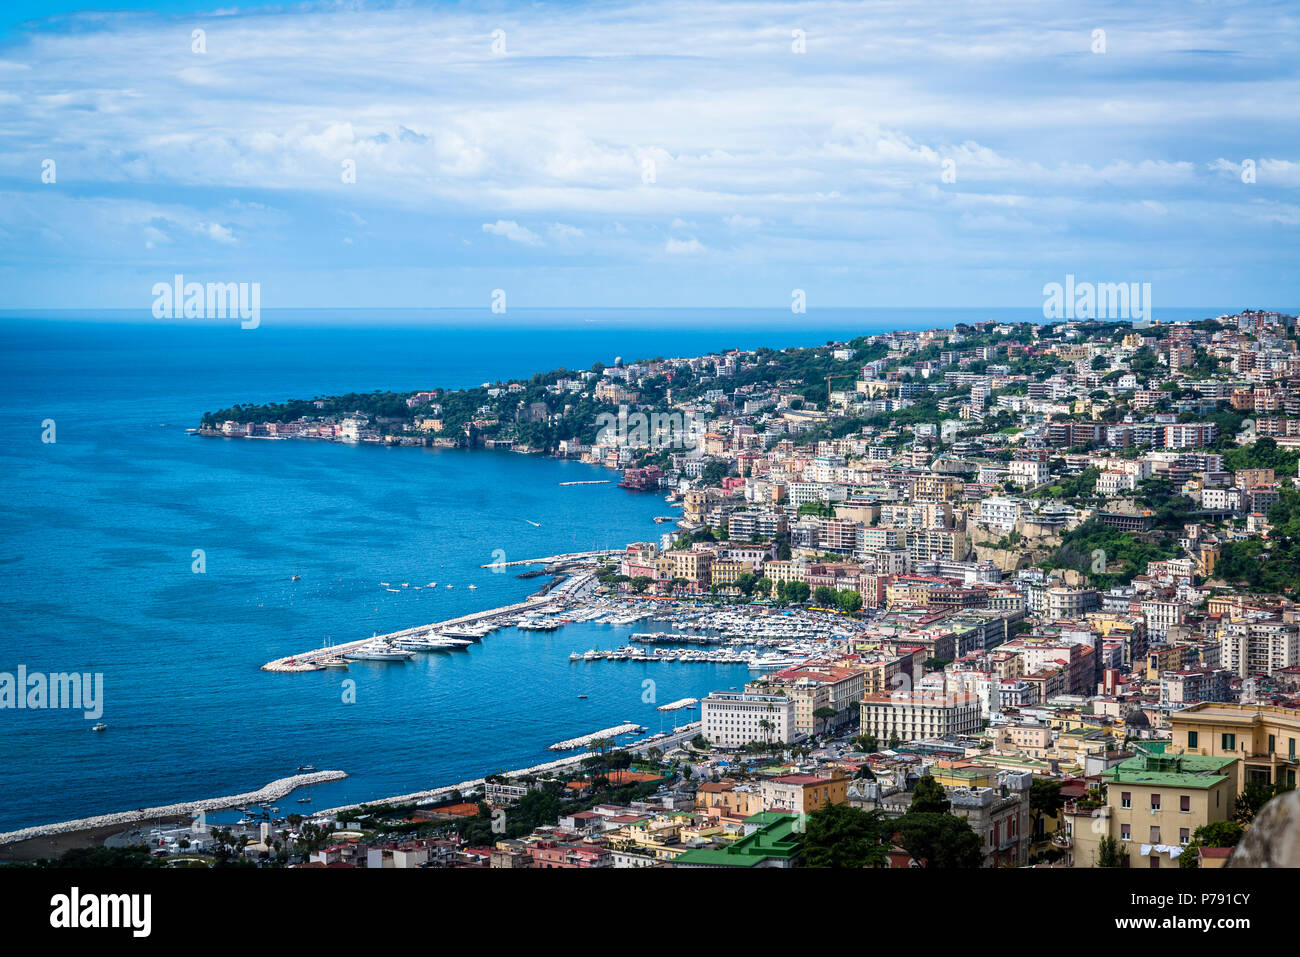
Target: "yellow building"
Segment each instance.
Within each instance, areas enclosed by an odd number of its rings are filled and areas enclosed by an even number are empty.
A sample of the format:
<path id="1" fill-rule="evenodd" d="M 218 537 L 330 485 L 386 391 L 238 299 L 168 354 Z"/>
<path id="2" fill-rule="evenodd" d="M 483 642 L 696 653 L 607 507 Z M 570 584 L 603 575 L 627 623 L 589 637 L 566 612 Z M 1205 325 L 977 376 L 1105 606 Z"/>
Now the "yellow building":
<path id="1" fill-rule="evenodd" d="M 734 780 L 726 779 L 718 782 L 704 782 L 698 786 L 695 798 L 695 808 L 706 811 L 709 817 L 724 817 L 745 818 L 763 811 L 761 793 L 757 787 L 738 785 Z"/>
<path id="2" fill-rule="evenodd" d="M 1276 706 L 1204 702 L 1170 713 L 1173 747 L 1187 754 L 1239 758 L 1236 793 L 1240 793 L 1249 782 L 1260 782 L 1295 787 L 1300 757 L 1300 711 Z"/>
<path id="3" fill-rule="evenodd" d="M 1070 801 L 1064 810 L 1069 825 L 1071 846 L 1069 859 L 1073 867 L 1097 867 L 1102 840 L 1114 838 L 1120 855 L 1127 858 L 1127 867 L 1175 867 L 1198 826 L 1232 819 L 1236 792 L 1236 758 L 1166 753 L 1149 744 L 1146 750 L 1100 774 L 1105 786 L 1105 801 Z"/>
<path id="4" fill-rule="evenodd" d="M 714 562 L 711 567 L 711 584 L 715 585 L 722 589 L 734 587 L 740 575 L 746 572 L 753 572 L 751 563 L 732 560 L 720 560 Z"/>
<path id="5" fill-rule="evenodd" d="M 985 788 L 992 787 L 996 781 L 996 770 L 988 766 L 967 761 L 938 761 L 933 764 L 930 770 L 930 774 L 936 782 L 947 788 Z"/>

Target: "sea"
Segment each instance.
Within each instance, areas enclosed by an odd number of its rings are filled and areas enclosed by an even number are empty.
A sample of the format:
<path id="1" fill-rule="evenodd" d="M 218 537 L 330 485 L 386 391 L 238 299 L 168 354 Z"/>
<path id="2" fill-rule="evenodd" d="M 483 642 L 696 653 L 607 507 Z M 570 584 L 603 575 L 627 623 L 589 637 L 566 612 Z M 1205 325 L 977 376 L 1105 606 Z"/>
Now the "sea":
<path id="1" fill-rule="evenodd" d="M 207 412 L 234 405 L 357 392 L 469 386 L 551 370 L 736 348 L 807 346 L 895 329 L 943 327 L 986 319 L 1042 321 L 1031 309 L 845 309 L 794 315 L 774 310 L 514 310 L 507 316 L 468 310 L 267 310 L 255 330 L 224 319 L 162 322 L 134 312 L 0 313 L 0 672 L 102 674 L 104 732 L 79 710 L 0 709 L 0 830 L 252 791 L 305 765 L 347 771 L 347 779 L 304 789 L 281 803 L 309 795 L 316 809 L 413 792 L 555 759 L 554 742 L 628 722 L 666 731 L 699 712 L 659 712 L 656 705 L 745 685 L 746 666 L 569 661 L 570 652 L 613 647 L 642 627 L 572 624 L 552 633 L 500 630 L 464 652 L 423 654 L 410 663 L 354 663 L 349 670 L 287 675 L 259 670 L 271 658 L 518 602 L 545 582 L 480 566 L 658 538 L 665 529 L 653 517 L 672 513 L 661 495 L 619 490 L 616 473 L 596 466 L 508 452 L 201 438 L 186 433 Z M 1198 319 L 1230 309 L 1165 310 L 1165 319 Z"/>

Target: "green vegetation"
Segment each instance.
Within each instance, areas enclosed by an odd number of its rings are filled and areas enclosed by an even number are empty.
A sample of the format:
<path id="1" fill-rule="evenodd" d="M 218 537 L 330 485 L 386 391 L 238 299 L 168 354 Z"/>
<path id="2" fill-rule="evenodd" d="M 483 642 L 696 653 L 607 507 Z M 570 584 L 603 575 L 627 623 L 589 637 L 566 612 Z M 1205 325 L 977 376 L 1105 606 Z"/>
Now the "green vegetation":
<path id="1" fill-rule="evenodd" d="M 1096 496 L 1096 487 L 1100 472 L 1097 468 L 1090 467 L 1082 471 L 1078 476 L 1067 478 L 1032 493 L 1032 497 L 1062 499 L 1075 502 L 1091 499 Z"/>
<path id="2" fill-rule="evenodd" d="M 1215 577 L 1238 584 L 1250 590 L 1290 595 L 1295 595 L 1300 585 L 1300 490 L 1283 487 L 1278 502 L 1269 510 L 1267 518 L 1274 527 L 1267 540 L 1255 537 L 1224 543 L 1214 571 Z"/>
<path id="3" fill-rule="evenodd" d="M 1167 537 L 1155 544 L 1140 539 L 1131 533 L 1123 532 L 1105 525 L 1099 519 L 1091 519 L 1065 535 L 1060 546 L 1042 565 L 1045 570 L 1062 569 L 1073 569 L 1086 575 L 1094 586 L 1102 589 L 1130 581 L 1134 575 L 1145 573 L 1148 562 L 1168 559 L 1177 556 L 1177 544 Z"/>
<path id="4" fill-rule="evenodd" d="M 1178 859 L 1180 868 L 1193 869 L 1199 867 L 1199 848 L 1204 847 L 1224 848 L 1235 847 L 1244 835 L 1244 827 L 1240 823 L 1233 821 L 1217 821 L 1197 828 L 1192 835 L 1192 839 Z"/>

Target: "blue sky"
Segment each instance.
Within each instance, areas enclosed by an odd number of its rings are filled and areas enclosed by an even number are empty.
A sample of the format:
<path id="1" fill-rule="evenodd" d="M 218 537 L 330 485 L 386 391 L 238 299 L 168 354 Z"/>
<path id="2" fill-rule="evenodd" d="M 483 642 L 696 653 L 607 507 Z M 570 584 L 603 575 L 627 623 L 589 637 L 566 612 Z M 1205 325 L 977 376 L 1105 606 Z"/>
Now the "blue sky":
<path id="1" fill-rule="evenodd" d="M 1300 307 L 1300 18 L 1293 3 L 1170 3 L 940 2 L 368 3 L 212 4 L 123 2 L 120 10 L 80 13 L 78 3 L 10 1 L 0 14 L 0 308 L 149 308 L 152 284 L 180 273 L 196 281 L 259 281 L 263 307 L 476 307 L 504 288 L 512 307 L 782 307 L 802 288 L 809 306 L 1037 306 L 1048 281 L 1151 282 L 1154 306 Z"/>

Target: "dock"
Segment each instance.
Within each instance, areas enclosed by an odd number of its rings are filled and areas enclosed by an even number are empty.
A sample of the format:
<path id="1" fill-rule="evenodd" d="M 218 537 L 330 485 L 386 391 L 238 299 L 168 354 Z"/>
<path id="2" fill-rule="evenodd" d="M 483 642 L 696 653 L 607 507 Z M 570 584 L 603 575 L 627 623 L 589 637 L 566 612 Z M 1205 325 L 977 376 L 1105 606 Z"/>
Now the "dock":
<path id="1" fill-rule="evenodd" d="M 595 480 L 573 481 L 561 482 L 557 484 L 560 486 L 576 486 L 602 484 L 608 484 L 612 480 L 605 479 L 607 480 Z"/>
<path id="2" fill-rule="evenodd" d="M 319 662 L 323 659 L 338 657 L 372 642 L 389 642 L 403 638 L 407 638 L 453 626 L 487 621 L 548 605 L 553 600 L 544 596 L 531 596 L 523 602 L 471 614 L 435 623 L 420 625 L 384 635 L 372 636 L 345 643 L 319 648 L 274 660 L 261 666 L 261 670 L 280 673 L 297 673 L 321 670 L 325 667 Z"/>
<path id="3" fill-rule="evenodd" d="M 624 550 L 615 550 L 611 549 L 567 554 L 531 559 L 489 563 L 478 566 L 484 569 L 494 569 L 535 564 L 552 565 L 569 564 L 586 562 L 614 555 L 622 555 Z"/>

